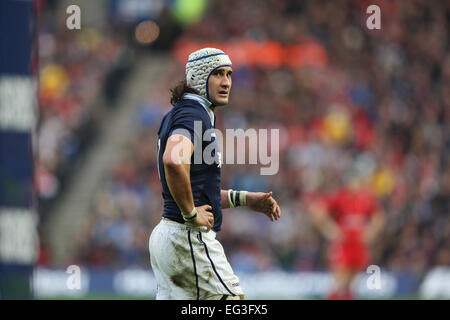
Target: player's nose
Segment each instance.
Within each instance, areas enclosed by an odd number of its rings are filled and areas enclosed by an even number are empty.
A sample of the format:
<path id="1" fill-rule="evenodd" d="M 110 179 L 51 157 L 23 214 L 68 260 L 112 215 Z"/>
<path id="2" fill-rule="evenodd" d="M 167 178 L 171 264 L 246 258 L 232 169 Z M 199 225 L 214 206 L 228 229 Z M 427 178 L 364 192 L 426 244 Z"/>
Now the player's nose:
<path id="1" fill-rule="evenodd" d="M 221 83 L 220 83 L 222 87 L 224 87 L 229 88 L 231 85 L 231 81 L 227 76 L 223 76 L 221 79 Z"/>

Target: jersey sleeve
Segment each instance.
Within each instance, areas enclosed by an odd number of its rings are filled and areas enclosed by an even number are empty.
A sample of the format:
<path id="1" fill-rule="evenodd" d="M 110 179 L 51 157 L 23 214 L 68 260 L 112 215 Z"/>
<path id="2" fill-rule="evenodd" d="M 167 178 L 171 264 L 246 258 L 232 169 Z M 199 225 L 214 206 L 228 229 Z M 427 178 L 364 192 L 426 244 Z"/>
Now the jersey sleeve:
<path id="1" fill-rule="evenodd" d="M 188 138 L 194 145 L 194 136 L 201 142 L 204 128 L 205 128 L 201 114 L 194 108 L 184 107 L 179 110 L 173 115 L 173 119 L 171 125 L 169 129 L 169 137 L 174 134 L 180 134 Z"/>

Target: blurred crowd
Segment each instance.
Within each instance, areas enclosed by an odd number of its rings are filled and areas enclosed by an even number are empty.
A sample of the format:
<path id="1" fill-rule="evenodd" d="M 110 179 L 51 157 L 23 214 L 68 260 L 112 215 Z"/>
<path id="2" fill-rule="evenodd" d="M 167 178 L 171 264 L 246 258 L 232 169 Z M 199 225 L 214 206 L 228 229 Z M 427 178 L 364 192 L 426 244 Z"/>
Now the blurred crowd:
<path id="1" fill-rule="evenodd" d="M 381 30 L 368 30 L 366 8 L 375 1 L 243 1 L 211 1 L 203 18 L 197 23 L 185 26 L 179 44 L 236 43 L 243 41 L 277 41 L 282 47 L 314 40 L 325 52 L 322 64 L 282 64 L 277 67 L 241 64 L 234 69 L 230 104 L 217 111 L 217 127 L 222 130 L 229 128 L 268 128 L 280 130 L 280 162 L 278 175 L 270 176 L 259 175 L 260 165 L 226 165 L 222 167 L 223 188 L 243 189 L 251 191 L 272 191 L 282 210 L 282 219 L 272 224 L 266 216 L 243 209 L 224 210 L 223 229 L 218 235 L 232 266 L 236 272 L 323 270 L 327 268 L 325 242 L 312 224 L 306 204 L 312 196 L 324 194 L 342 185 L 346 177 L 355 175 L 365 180 L 379 199 L 386 214 L 387 223 L 382 233 L 372 245 L 372 263 L 392 271 L 422 276 L 433 265 L 450 265 L 450 134 L 450 62 L 449 39 L 450 3 L 419 0 L 381 2 Z M 78 253 L 74 260 L 92 267 L 149 267 L 148 238 L 152 229 L 160 221 L 162 209 L 161 189 L 156 166 L 157 131 L 163 115 L 170 109 L 168 89 L 182 79 L 184 65 L 174 55 L 165 77 L 152 86 L 151 96 L 136 109 L 136 133 L 126 152 L 93 200 L 92 217 L 77 236 Z M 88 109 L 83 102 L 90 95 L 78 95 L 84 87 L 94 90 L 90 83 L 101 77 L 103 56 L 111 60 L 117 47 L 104 38 L 94 49 L 86 51 L 79 47 L 72 50 L 82 56 L 70 68 L 65 64 L 66 77 L 80 79 L 64 89 L 70 93 L 62 96 L 67 101 L 58 108 L 51 103 L 44 109 L 45 131 L 62 131 L 41 136 L 43 148 L 55 150 L 55 137 L 65 137 L 81 124 Z M 40 160 L 44 169 L 53 173 L 56 159 L 73 153 L 73 143 L 69 143 L 59 155 Z M 54 54 L 64 41 L 54 41 Z M 58 88 L 65 82 L 57 81 Z M 104 50 L 109 45 L 113 50 Z"/>
<path id="2" fill-rule="evenodd" d="M 60 197 L 95 140 L 102 117 L 114 107 L 121 82 L 130 66 L 126 59 L 128 52 L 124 35 L 111 29 L 105 31 L 100 27 L 83 27 L 79 30 L 68 30 L 66 26 L 66 12 L 58 9 L 57 2 L 49 0 L 35 0 L 35 5 L 39 23 L 36 45 L 38 54 L 37 61 L 39 84 L 38 90 L 39 120 L 37 128 L 34 188 L 40 216 L 40 226 L 44 225 L 55 203 Z M 40 254 L 39 263 L 47 265 L 52 263 L 46 236 L 40 229 Z"/>
<path id="3" fill-rule="evenodd" d="M 112 76 L 119 63 L 124 52 L 124 42 L 120 35 L 110 33 L 94 28 L 85 28 L 71 32 L 65 27 L 65 16 L 56 14 L 54 10 L 40 11 L 38 42 L 39 62 L 39 118 L 37 146 L 38 151 L 35 162 L 36 180 L 36 192 L 42 212 L 46 212 L 54 199 L 58 196 L 86 149 L 94 140 L 98 126 L 98 119 L 106 108 L 102 108 L 106 102 L 99 99 L 105 92 L 105 84 Z M 106 103 L 114 103 L 110 98 Z M 42 4 L 37 7 L 43 8 Z"/>

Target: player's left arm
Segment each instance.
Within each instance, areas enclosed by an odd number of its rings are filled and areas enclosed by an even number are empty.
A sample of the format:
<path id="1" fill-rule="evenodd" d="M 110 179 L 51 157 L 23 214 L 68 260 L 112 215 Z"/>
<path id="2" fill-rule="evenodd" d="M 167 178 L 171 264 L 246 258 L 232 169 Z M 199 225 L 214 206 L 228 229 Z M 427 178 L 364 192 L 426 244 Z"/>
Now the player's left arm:
<path id="1" fill-rule="evenodd" d="M 369 214 L 369 219 L 363 232 L 363 239 L 365 243 L 369 245 L 373 243 L 376 238 L 381 232 L 385 224 L 385 213 L 381 205 L 377 199 L 372 195 L 370 195 L 367 209 Z"/>
<path id="2" fill-rule="evenodd" d="M 366 228 L 364 232 L 364 240 L 367 244 L 371 244 L 381 232 L 385 224 L 385 215 L 384 211 L 380 209 L 371 215 L 370 219 Z"/>
<path id="3" fill-rule="evenodd" d="M 273 193 L 271 192 L 266 193 L 262 192 L 250 192 L 246 191 L 226 190 L 221 190 L 221 200 L 222 208 L 233 208 L 239 206 L 246 206 L 251 210 L 263 213 L 269 217 L 272 222 L 279 219 L 281 216 L 281 210 L 277 202 L 273 197 Z"/>

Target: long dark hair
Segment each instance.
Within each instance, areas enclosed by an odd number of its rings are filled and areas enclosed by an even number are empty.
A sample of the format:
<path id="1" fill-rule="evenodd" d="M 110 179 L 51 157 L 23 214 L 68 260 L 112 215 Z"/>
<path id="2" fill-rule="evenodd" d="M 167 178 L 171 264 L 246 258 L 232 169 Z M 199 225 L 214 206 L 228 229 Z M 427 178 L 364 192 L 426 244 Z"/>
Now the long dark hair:
<path id="1" fill-rule="evenodd" d="M 186 80 L 181 80 L 174 88 L 170 89 L 170 91 L 172 95 L 170 101 L 171 105 L 176 105 L 182 98 L 185 93 L 191 93 L 198 94 L 200 93 L 196 90 L 188 86 Z"/>

